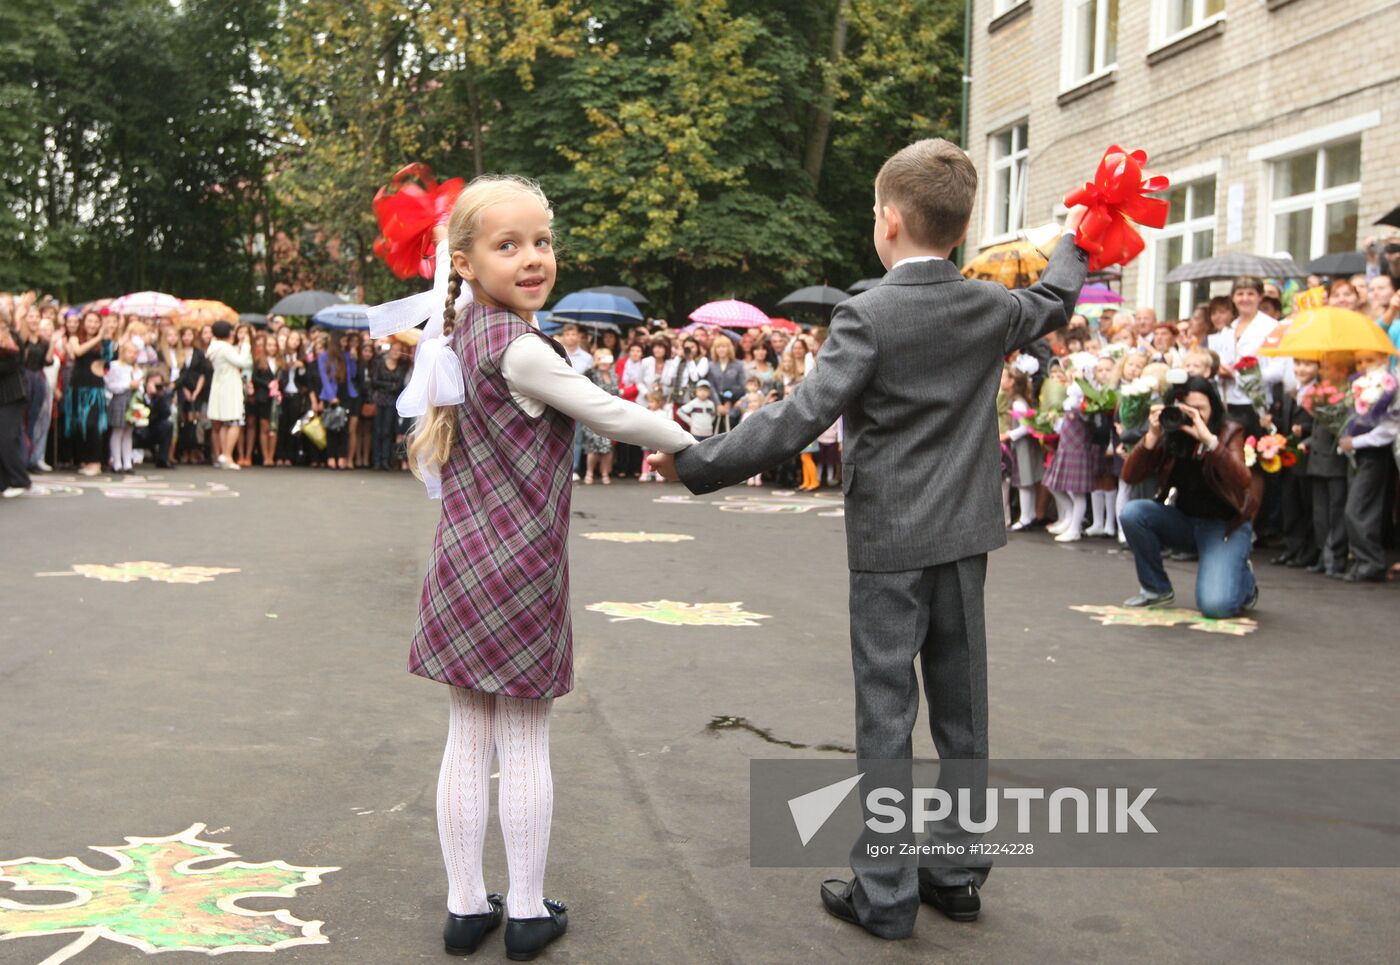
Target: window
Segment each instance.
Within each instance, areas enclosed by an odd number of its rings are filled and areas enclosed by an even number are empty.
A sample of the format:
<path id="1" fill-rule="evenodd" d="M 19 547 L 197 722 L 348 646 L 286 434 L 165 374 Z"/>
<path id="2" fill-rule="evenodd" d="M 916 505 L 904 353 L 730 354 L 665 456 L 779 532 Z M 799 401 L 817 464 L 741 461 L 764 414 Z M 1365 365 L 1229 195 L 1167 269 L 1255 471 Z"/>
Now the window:
<path id="1" fill-rule="evenodd" d="M 1172 187 L 1167 194 L 1169 209 L 1166 227 L 1153 235 L 1153 303 L 1161 319 L 1175 320 L 1189 317 L 1195 304 L 1209 298 L 1209 282 L 1198 285 L 1188 283 L 1168 285 L 1165 280 L 1168 273 L 1180 265 L 1214 255 L 1216 178 L 1214 176 Z"/>
<path id="2" fill-rule="evenodd" d="M 995 238 L 1011 235 L 1024 227 L 1027 189 L 1028 145 L 1028 123 L 1023 122 L 993 135 L 991 149 L 992 190 L 990 196 L 989 235 Z"/>
<path id="3" fill-rule="evenodd" d="M 1067 0 L 1065 7 L 1064 45 L 1061 86 L 1066 89 L 1116 66 L 1116 54 L 1119 0 Z"/>
<path id="4" fill-rule="evenodd" d="M 992 7 L 993 18 L 998 16 L 1027 1 L 1028 0 L 994 0 Z"/>
<path id="5" fill-rule="evenodd" d="M 1361 148 L 1360 138 L 1336 143 L 1274 161 L 1271 166 L 1270 251 L 1288 251 L 1296 260 L 1306 261 L 1327 253 L 1350 251 L 1356 248 L 1358 230 Z"/>
<path id="6" fill-rule="evenodd" d="M 1154 46 L 1162 46 L 1182 35 L 1205 25 L 1225 12 L 1225 0 L 1154 0 L 1153 11 L 1153 30 Z"/>

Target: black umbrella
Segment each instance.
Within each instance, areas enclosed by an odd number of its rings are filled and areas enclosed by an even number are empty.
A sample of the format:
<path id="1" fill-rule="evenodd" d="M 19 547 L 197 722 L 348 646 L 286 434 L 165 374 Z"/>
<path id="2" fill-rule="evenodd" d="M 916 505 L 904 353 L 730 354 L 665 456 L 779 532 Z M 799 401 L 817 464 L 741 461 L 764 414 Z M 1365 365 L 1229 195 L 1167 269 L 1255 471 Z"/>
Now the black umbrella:
<path id="1" fill-rule="evenodd" d="M 580 291 L 613 295 L 623 298 L 639 306 L 649 304 L 648 299 L 635 289 L 627 286 L 599 286 L 584 289 Z"/>
<path id="2" fill-rule="evenodd" d="M 847 290 L 850 294 L 856 294 L 861 293 L 875 287 L 881 283 L 882 278 L 867 278 L 859 280 L 848 287 Z"/>
<path id="3" fill-rule="evenodd" d="M 1397 206 L 1388 213 L 1373 223 L 1379 225 L 1385 225 L 1400 228 L 1400 206 Z"/>
<path id="4" fill-rule="evenodd" d="M 245 312 L 239 314 L 239 321 L 261 327 L 266 325 L 269 317 L 263 313 Z"/>
<path id="5" fill-rule="evenodd" d="M 1271 258 L 1245 253 L 1226 253 L 1181 265 L 1167 273 L 1165 280 L 1168 284 L 1184 282 L 1228 279 L 1244 276 L 1256 276 L 1264 278 L 1303 278 L 1308 274 L 1307 270 L 1290 258 Z"/>
<path id="6" fill-rule="evenodd" d="M 848 292 L 826 285 L 803 287 L 790 293 L 778 302 L 777 306 L 792 308 L 829 309 L 851 297 Z"/>
<path id="7" fill-rule="evenodd" d="M 1365 254 L 1360 251 L 1352 251 L 1326 254 L 1310 261 L 1306 266 L 1308 272 L 1320 275 L 1335 276 L 1350 275 L 1364 272 L 1366 268 Z"/>
<path id="8" fill-rule="evenodd" d="M 277 314 L 301 316 L 312 316 L 322 309 L 333 305 L 346 303 L 346 299 L 330 292 L 314 290 L 293 293 L 286 296 L 271 307 L 268 314 Z"/>

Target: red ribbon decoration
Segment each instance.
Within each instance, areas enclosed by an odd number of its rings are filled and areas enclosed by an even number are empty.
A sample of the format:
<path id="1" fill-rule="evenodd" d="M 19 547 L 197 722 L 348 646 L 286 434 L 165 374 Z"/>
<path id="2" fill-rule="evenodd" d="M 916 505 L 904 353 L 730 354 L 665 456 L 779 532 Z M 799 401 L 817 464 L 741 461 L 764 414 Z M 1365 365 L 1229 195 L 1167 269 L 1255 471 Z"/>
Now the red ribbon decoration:
<path id="1" fill-rule="evenodd" d="M 396 173 L 388 184 L 376 193 L 372 204 L 382 235 L 374 242 L 374 254 L 384 260 L 397 277 L 405 279 L 416 275 L 430 280 L 434 275 L 436 246 L 433 239 L 433 228 L 446 222 L 457 199 L 465 185 L 462 178 L 454 178 L 439 185 L 428 165 L 413 162 Z"/>
<path id="2" fill-rule="evenodd" d="M 1166 200 L 1145 196 L 1150 192 L 1162 191 L 1169 187 L 1168 178 L 1159 175 L 1147 176 L 1143 169 L 1147 162 L 1147 154 L 1141 150 L 1129 152 L 1114 144 L 1105 153 L 1093 181 L 1070 193 L 1064 200 L 1066 206 L 1084 205 L 1088 209 L 1076 234 L 1076 243 L 1090 255 L 1089 271 L 1099 271 L 1116 264 L 1125 265 L 1144 251 L 1145 243 L 1129 221 L 1155 228 L 1164 227 L 1170 206 Z"/>

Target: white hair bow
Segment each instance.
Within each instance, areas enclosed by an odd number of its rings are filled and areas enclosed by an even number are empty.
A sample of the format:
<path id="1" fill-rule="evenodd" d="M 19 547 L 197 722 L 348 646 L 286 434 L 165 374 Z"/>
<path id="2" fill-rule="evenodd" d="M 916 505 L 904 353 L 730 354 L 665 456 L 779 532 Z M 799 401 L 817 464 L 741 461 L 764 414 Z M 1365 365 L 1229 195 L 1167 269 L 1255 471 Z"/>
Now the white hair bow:
<path id="1" fill-rule="evenodd" d="M 416 349 L 411 375 L 397 402 L 397 412 L 404 418 L 422 417 L 430 406 L 446 407 L 462 403 L 466 397 L 460 362 L 450 344 L 449 337 L 443 334 L 445 306 L 451 270 L 447 241 L 442 241 L 437 245 L 435 278 L 432 290 L 370 308 L 368 314 L 372 338 L 394 335 L 427 321 Z M 420 458 L 419 468 L 430 498 L 441 498 L 440 468 Z M 454 308 L 458 314 L 472 302 L 471 289 L 464 285 Z"/>
<path id="2" fill-rule="evenodd" d="M 1012 364 L 1013 370 L 1025 375 L 1028 377 L 1032 377 L 1038 373 L 1040 366 L 1038 359 L 1030 355 L 1022 354 L 1017 357 Z"/>

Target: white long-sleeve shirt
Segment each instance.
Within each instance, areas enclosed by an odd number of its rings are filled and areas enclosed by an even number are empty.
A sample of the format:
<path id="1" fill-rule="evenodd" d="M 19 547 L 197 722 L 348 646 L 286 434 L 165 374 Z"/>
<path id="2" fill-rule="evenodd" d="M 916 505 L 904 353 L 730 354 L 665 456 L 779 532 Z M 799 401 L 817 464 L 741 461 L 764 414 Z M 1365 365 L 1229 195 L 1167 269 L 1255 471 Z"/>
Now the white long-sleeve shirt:
<path id="1" fill-rule="evenodd" d="M 1219 357 L 1222 364 L 1233 368 L 1239 359 L 1252 356 L 1258 357 L 1261 379 L 1265 385 L 1284 383 L 1291 368 L 1291 361 L 1283 358 L 1259 356 L 1259 351 L 1279 323 L 1261 312 L 1243 329 L 1238 318 L 1221 331 L 1208 336 L 1207 344 Z M 1240 389 L 1237 379 L 1224 379 L 1225 397 L 1223 401 L 1228 405 L 1250 405 L 1252 400 Z"/>
<path id="2" fill-rule="evenodd" d="M 502 356 L 502 372 L 515 402 L 530 416 L 538 418 L 549 406 L 579 421 L 601 436 L 655 451 L 675 453 L 693 444 L 694 438 L 671 419 L 601 390 L 561 357 L 541 338 L 525 335 L 513 341 Z"/>

